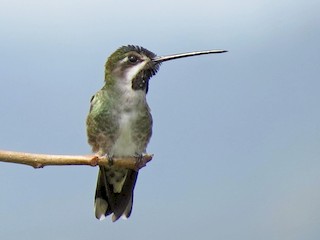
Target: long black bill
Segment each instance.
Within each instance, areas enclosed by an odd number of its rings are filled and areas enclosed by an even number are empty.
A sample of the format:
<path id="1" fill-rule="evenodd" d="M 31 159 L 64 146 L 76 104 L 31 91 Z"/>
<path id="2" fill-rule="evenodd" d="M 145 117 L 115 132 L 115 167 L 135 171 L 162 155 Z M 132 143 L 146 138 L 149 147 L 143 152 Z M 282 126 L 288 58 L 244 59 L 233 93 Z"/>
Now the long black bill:
<path id="1" fill-rule="evenodd" d="M 225 50 L 208 50 L 204 51 L 198 51 L 186 53 L 175 54 L 166 56 L 157 56 L 152 59 L 153 62 L 159 63 L 175 59 L 188 57 L 201 55 L 210 54 L 223 53 L 228 51 Z"/>

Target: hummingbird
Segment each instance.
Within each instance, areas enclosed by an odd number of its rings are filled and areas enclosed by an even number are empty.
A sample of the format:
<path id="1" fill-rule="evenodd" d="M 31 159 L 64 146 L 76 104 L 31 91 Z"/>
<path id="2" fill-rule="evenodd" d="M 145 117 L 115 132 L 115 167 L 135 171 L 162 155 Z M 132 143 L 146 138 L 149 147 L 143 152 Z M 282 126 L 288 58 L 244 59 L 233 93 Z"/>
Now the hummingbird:
<path id="1" fill-rule="evenodd" d="M 136 157 L 138 161 L 146 153 L 146 149 L 152 134 L 152 126 L 153 122 L 149 107 L 146 100 L 146 95 L 148 91 L 150 78 L 157 73 L 161 64 L 166 61 L 186 57 L 206 54 L 221 53 L 228 52 L 224 50 L 216 50 L 200 51 L 185 53 L 163 56 L 158 56 L 152 52 L 140 46 L 128 45 L 119 48 L 113 53 L 108 58 L 105 65 L 105 75 L 104 86 L 91 98 L 90 105 L 90 110 L 86 120 L 88 141 L 91 146 L 94 153 L 99 156 L 107 156 L 110 160 L 114 157 L 124 157 L 131 156 Z M 134 189 L 138 175 L 138 171 L 116 167 L 111 165 L 107 167 L 100 166 L 98 176 L 94 202 L 96 219 L 101 220 L 112 213 L 112 222 L 117 221 L 120 217 L 129 218 L 132 210 Z"/>

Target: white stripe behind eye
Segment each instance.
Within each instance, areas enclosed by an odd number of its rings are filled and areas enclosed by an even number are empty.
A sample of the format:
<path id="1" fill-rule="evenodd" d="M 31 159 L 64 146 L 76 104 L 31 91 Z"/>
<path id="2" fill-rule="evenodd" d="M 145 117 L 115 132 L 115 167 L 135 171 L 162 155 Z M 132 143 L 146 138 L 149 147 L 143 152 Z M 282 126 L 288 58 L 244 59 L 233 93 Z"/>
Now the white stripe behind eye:
<path id="1" fill-rule="evenodd" d="M 146 63 L 146 61 L 143 61 L 139 63 L 138 64 L 131 67 L 126 70 L 125 76 L 126 80 L 131 82 L 134 77 L 145 67 Z"/>

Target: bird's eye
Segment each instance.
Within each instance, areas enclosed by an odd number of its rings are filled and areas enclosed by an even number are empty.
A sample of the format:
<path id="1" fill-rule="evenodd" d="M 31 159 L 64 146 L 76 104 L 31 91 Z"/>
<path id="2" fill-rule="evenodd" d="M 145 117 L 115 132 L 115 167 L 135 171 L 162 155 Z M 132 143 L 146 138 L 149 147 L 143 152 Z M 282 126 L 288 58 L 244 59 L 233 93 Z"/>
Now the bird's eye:
<path id="1" fill-rule="evenodd" d="M 128 58 L 129 62 L 134 63 L 136 63 L 138 60 L 137 56 L 133 55 L 132 55 L 128 56 Z"/>

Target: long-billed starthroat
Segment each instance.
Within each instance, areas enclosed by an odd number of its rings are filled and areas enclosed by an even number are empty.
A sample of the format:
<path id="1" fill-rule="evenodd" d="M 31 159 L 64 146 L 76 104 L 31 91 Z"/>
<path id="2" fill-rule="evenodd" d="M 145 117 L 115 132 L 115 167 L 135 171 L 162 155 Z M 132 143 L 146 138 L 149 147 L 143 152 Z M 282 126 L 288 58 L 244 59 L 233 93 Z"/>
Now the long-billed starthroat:
<path id="1" fill-rule="evenodd" d="M 147 146 L 152 134 L 152 118 L 149 107 L 146 100 L 150 78 L 157 73 L 161 63 L 174 59 L 200 55 L 227 52 L 224 50 L 215 50 L 201 51 L 163 56 L 158 56 L 143 47 L 128 45 L 119 48 L 109 57 L 105 65 L 105 79 L 104 86 L 92 97 L 91 102 L 90 111 L 87 118 L 87 129 L 88 141 L 91 146 L 94 153 L 100 156 L 107 155 L 109 159 L 117 157 L 135 156 L 138 160 L 146 151 Z M 100 167 L 99 171 L 95 197 L 95 216 L 99 219 L 103 219 L 108 215 L 113 213 L 112 217 L 112 221 L 117 221 L 121 216 L 128 219 L 132 210 L 134 188 L 139 172 L 129 169 L 112 166 L 106 167 Z"/>

